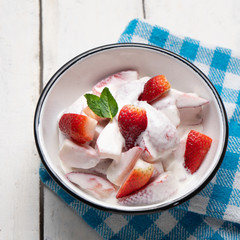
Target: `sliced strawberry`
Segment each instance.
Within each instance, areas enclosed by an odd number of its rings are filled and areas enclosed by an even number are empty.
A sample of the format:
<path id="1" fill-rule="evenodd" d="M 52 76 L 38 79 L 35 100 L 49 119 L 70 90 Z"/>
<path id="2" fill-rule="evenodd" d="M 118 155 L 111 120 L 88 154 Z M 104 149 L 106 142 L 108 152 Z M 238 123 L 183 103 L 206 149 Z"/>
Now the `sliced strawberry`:
<path id="1" fill-rule="evenodd" d="M 93 140 L 94 135 L 96 126 L 97 125 L 97 121 L 85 115 L 68 113 L 67 114 L 63 114 L 59 122 L 59 127 L 61 131 L 78 143 L 83 144 L 89 141 Z"/>
<path id="2" fill-rule="evenodd" d="M 149 181 L 153 173 L 154 167 L 152 164 L 142 161 L 144 160 L 139 159 L 127 178 L 123 184 L 120 188 L 116 196 L 116 198 L 121 198 L 128 195 L 133 192 L 141 188 L 146 185 Z"/>
<path id="3" fill-rule="evenodd" d="M 124 180 L 128 175 L 134 167 L 142 152 L 142 149 L 139 147 L 133 147 L 127 151 L 122 153 L 119 161 L 113 161 L 107 170 L 107 172 L 106 172 L 108 180 L 109 180 L 113 183 L 118 186 L 121 186 Z"/>
<path id="4" fill-rule="evenodd" d="M 88 169 L 96 166 L 100 160 L 96 150 L 90 146 L 86 144 L 81 146 L 68 139 L 65 139 L 59 153 L 59 156 L 63 163 L 70 167 L 86 169 Z"/>
<path id="5" fill-rule="evenodd" d="M 138 137 L 147 127 L 147 117 L 146 110 L 143 108 L 132 105 L 125 105 L 120 111 L 118 118 L 118 125 L 121 133 L 125 140 L 125 146 L 127 150 L 133 147 L 134 147 L 136 141 Z"/>
<path id="6" fill-rule="evenodd" d="M 128 71 L 124 71 L 116 73 L 102 80 L 95 85 L 92 90 L 94 94 L 98 95 L 99 96 L 104 88 L 105 87 L 111 88 L 109 89 L 112 90 L 112 87 L 118 87 L 125 83 L 127 82 L 125 81 L 137 80 L 138 78 L 138 73 L 135 71 L 130 70 Z"/>
<path id="7" fill-rule="evenodd" d="M 170 89 L 170 84 L 164 75 L 157 75 L 149 80 L 145 83 L 143 92 L 142 93 L 139 97 L 139 100 L 143 101 L 147 101 L 149 103 L 161 96 L 164 93 Z"/>
<path id="8" fill-rule="evenodd" d="M 171 172 L 165 172 L 161 174 L 156 178 L 156 179 L 148 184 L 144 187 L 125 197 L 118 199 L 118 202 L 122 205 L 134 206 L 151 204 L 156 203 L 158 203 L 164 201 L 168 199 L 177 191 L 177 187 L 176 180 L 174 176 Z"/>
<path id="9" fill-rule="evenodd" d="M 212 140 L 211 138 L 201 133 L 194 130 L 191 130 L 188 135 L 186 144 L 186 148 L 184 156 L 185 160 L 185 166 L 190 172 L 192 174 L 197 171 L 203 161 L 211 146 Z"/>
<path id="10" fill-rule="evenodd" d="M 71 182 L 78 185 L 80 187 L 96 197 L 100 199 L 108 197 L 115 192 L 115 186 L 106 179 L 102 177 L 92 174 L 77 172 L 71 172 L 66 175 L 66 178 Z"/>
<path id="11" fill-rule="evenodd" d="M 203 98 L 202 98 L 195 94 L 191 93 L 183 93 L 177 97 L 176 98 L 176 104 L 177 108 L 181 109 L 184 108 L 195 108 L 200 107 L 208 103 L 209 103 L 209 101 Z"/>

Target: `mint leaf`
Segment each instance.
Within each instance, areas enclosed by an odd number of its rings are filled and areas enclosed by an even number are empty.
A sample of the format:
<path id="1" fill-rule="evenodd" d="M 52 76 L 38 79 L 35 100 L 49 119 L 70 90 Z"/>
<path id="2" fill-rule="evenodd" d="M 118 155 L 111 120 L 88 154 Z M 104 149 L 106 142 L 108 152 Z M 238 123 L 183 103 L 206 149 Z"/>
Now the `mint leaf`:
<path id="1" fill-rule="evenodd" d="M 91 94 L 86 94 L 84 95 L 87 100 L 87 103 L 90 109 L 97 115 L 101 117 L 105 117 L 101 114 L 100 105 L 100 99 L 97 95 Z"/>
<path id="2" fill-rule="evenodd" d="M 90 109 L 97 115 L 104 118 L 111 118 L 111 119 L 117 114 L 118 110 L 118 106 L 116 101 L 107 87 L 105 87 L 102 92 L 99 98 L 98 96 L 97 96 L 93 94 L 86 94 L 84 95 L 87 100 L 87 103 Z"/>
<path id="3" fill-rule="evenodd" d="M 105 87 L 102 92 L 100 98 L 100 102 L 102 114 L 106 116 L 108 115 L 111 119 L 117 114 L 118 110 L 118 106 L 116 101 L 107 87 Z"/>

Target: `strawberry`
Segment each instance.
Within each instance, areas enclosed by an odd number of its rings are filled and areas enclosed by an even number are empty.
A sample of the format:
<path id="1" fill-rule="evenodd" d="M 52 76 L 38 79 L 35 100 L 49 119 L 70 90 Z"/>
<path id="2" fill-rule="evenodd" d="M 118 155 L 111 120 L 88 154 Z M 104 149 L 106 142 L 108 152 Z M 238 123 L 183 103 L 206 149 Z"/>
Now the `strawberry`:
<path id="1" fill-rule="evenodd" d="M 186 143 L 186 148 L 184 157 L 185 161 L 185 166 L 190 172 L 192 174 L 197 171 L 205 157 L 211 146 L 212 140 L 211 138 L 201 133 L 194 130 L 191 130 L 188 135 Z"/>
<path id="2" fill-rule="evenodd" d="M 147 101 L 149 103 L 151 102 L 162 95 L 164 93 L 170 89 L 170 83 L 169 83 L 164 75 L 158 75 L 150 79 L 145 83 L 143 92 L 142 93 L 139 97 L 139 100 L 143 101 Z"/>
<path id="3" fill-rule="evenodd" d="M 120 111 L 118 118 L 118 125 L 121 133 L 125 140 L 125 146 L 127 150 L 133 147 L 134 147 L 136 141 L 138 137 L 147 127 L 147 117 L 146 110 L 143 108 L 132 105 L 124 105 Z"/>
<path id="4" fill-rule="evenodd" d="M 140 159 L 138 159 L 138 160 L 132 171 L 130 173 L 125 181 L 120 188 L 116 196 L 116 198 L 121 198 L 128 195 L 133 192 L 141 188 L 146 185 L 149 181 L 153 173 L 154 168 L 153 164 L 147 163 Z"/>
<path id="5" fill-rule="evenodd" d="M 102 80 L 95 85 L 92 90 L 95 95 L 100 96 L 101 93 L 105 86 L 111 89 L 111 91 L 113 86 L 114 88 L 114 84 L 117 88 L 128 81 L 130 81 L 138 79 L 138 74 L 136 71 L 132 70 L 127 70 L 129 71 L 122 71 L 114 74 Z"/>
<path id="6" fill-rule="evenodd" d="M 97 121 L 87 116 L 79 114 L 67 113 L 68 114 L 63 114 L 59 122 L 59 127 L 61 131 L 78 143 L 83 144 L 87 142 L 92 140 L 94 136 L 95 130 L 97 123 Z"/>
<path id="7" fill-rule="evenodd" d="M 118 199 L 118 203 L 122 205 L 133 206 L 145 205 L 157 203 L 164 201 L 170 198 L 173 194 L 177 192 L 178 188 L 177 189 L 176 179 L 173 173 L 169 172 L 163 172 L 155 179 L 145 186 L 129 195 L 125 197 Z"/>
<path id="8" fill-rule="evenodd" d="M 124 180 L 128 175 L 134 167 L 142 152 L 142 149 L 139 147 L 134 147 L 129 150 L 121 154 L 121 157 L 119 161 L 113 161 L 109 167 L 108 168 L 106 173 L 107 175 L 108 180 L 109 180 L 113 183 L 118 186 L 121 186 Z"/>
<path id="9" fill-rule="evenodd" d="M 85 190 L 94 196 L 99 199 L 103 199 L 112 195 L 115 191 L 115 186 L 106 179 L 100 176 L 91 173 L 77 172 L 71 172 L 65 175 L 68 180 L 73 183 L 77 185 L 81 188 Z"/>

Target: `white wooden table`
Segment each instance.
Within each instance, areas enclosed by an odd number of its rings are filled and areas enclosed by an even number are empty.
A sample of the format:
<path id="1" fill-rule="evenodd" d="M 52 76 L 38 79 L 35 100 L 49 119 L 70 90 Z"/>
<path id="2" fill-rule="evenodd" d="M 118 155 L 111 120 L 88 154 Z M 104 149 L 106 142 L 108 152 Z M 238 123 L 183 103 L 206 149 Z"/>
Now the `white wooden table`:
<path id="1" fill-rule="evenodd" d="M 9 240 L 22 239 L 26 240 L 43 239 L 47 240 L 84 239 L 102 239 L 88 225 L 69 208 L 51 191 L 43 187 L 39 179 L 38 171 L 40 160 L 35 145 L 33 135 L 33 117 L 36 104 L 41 90 L 55 71 L 67 61 L 83 51 L 100 45 L 116 42 L 129 21 L 134 18 L 144 18 L 164 27 L 178 34 L 189 36 L 207 43 L 233 49 L 240 52 L 240 0 L 203 0 L 199 1 L 187 0 L 93 0 L 0 0 L 0 108 L 1 112 L 0 141 L 0 239 Z"/>

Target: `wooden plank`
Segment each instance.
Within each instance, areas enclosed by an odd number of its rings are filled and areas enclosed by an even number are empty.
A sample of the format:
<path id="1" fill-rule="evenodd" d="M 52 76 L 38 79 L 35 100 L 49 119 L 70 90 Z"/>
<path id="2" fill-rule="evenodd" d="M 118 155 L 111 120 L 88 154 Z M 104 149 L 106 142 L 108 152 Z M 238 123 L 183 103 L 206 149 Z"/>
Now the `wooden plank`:
<path id="1" fill-rule="evenodd" d="M 55 239 L 62 240 L 69 239 L 74 240 L 83 239 L 87 239 L 92 240 L 90 239 L 98 240 L 102 239 L 90 226 L 69 207 L 61 200 L 50 190 L 45 188 L 44 195 L 44 239 L 54 240 Z"/>
<path id="2" fill-rule="evenodd" d="M 240 21 L 240 17 L 239 13 L 240 9 L 240 2 L 233 0 L 226 1 L 206 0 L 199 1 L 185 0 L 180 1 L 176 0 L 169 1 L 149 0 L 145 0 L 145 5 L 146 19 L 152 22 L 168 29 L 175 33 L 191 37 L 212 45 L 216 45 L 232 49 L 240 52 L 240 30 L 239 25 Z"/>
<path id="3" fill-rule="evenodd" d="M 103 0 L 79 1 L 75 0 L 69 1 L 59 0 L 51 1 L 43 0 L 43 34 L 44 40 L 44 79 L 45 83 L 54 72 L 66 62 L 80 53 L 97 46 L 116 42 L 128 23 L 133 18 L 142 17 L 142 1 L 136 0 L 127 1 L 129 0 Z"/>
<path id="4" fill-rule="evenodd" d="M 1 81 L 0 92 L 1 126 L 0 131 L 0 191 L 0 239 L 39 239 L 39 178 L 38 174 L 39 160 L 33 137 L 33 120 L 34 112 L 39 92 L 39 43 L 38 39 L 39 21 L 39 10 L 38 1 L 14 1 L 10 6 L 8 1 L 0 1 L 0 7 L 1 11 L 0 18 L 0 83 Z"/>
<path id="5" fill-rule="evenodd" d="M 44 61 L 44 85 L 55 71 L 67 61 L 82 52 L 94 47 L 105 44 L 116 42 L 129 21 L 134 18 L 143 16 L 142 9 L 142 1 L 136 0 L 114 0 L 116 1 L 109 0 L 101 1 L 103 0 L 80 1 L 75 0 L 69 1 L 59 0 L 52 1 L 42 0 L 43 20 L 43 39 Z M 50 191 L 44 188 L 44 239 L 100 239 L 96 232 L 94 231 L 79 217 L 57 197 Z"/>

